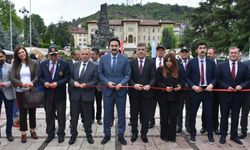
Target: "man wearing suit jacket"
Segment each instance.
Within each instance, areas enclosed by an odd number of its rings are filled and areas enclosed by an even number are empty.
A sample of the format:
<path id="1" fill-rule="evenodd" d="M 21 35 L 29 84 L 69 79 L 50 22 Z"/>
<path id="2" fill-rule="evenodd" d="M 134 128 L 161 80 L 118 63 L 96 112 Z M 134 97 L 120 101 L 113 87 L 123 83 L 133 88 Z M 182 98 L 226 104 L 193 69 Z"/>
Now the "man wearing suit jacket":
<path id="1" fill-rule="evenodd" d="M 220 133 L 218 129 L 219 125 L 218 117 L 219 115 L 219 92 L 213 92 L 213 101 L 212 110 L 213 128 L 213 132 L 217 135 L 221 134 Z M 207 52 L 207 57 L 214 61 L 216 65 L 217 68 L 218 66 L 219 61 L 216 58 L 217 54 L 217 50 L 214 48 L 209 48 Z M 205 133 L 207 129 L 206 123 L 207 117 L 206 119 L 204 108 L 202 111 L 202 127 L 200 131 L 200 133 Z M 216 87 L 213 88 L 216 88 L 217 86 L 219 84 L 216 84 Z"/>
<path id="2" fill-rule="evenodd" d="M 69 141 L 70 146 L 71 145 L 75 143 L 77 135 L 78 135 L 77 128 L 79 114 L 82 113 L 84 114 L 84 126 L 87 138 L 87 140 L 89 144 L 93 144 L 94 142 L 92 135 L 92 111 L 94 99 L 95 92 L 95 88 L 88 87 L 91 86 L 95 86 L 97 83 L 97 65 L 91 61 L 89 61 L 90 57 L 91 57 L 91 53 L 89 48 L 85 48 L 80 51 L 82 61 L 74 64 L 73 67 L 69 84 L 74 88 L 72 88 L 71 99 L 71 124 L 72 122 L 71 131 L 71 137 Z"/>
<path id="3" fill-rule="evenodd" d="M 198 53 L 198 57 L 191 60 L 190 61 L 187 66 L 186 77 L 187 82 L 189 86 L 192 90 L 190 92 L 190 100 L 191 98 L 190 105 L 191 109 L 190 114 L 190 127 L 191 131 L 190 140 L 191 143 L 195 143 L 196 139 L 196 128 L 195 128 L 197 112 L 201 102 L 204 110 L 206 113 L 207 121 L 208 141 L 210 144 L 214 143 L 213 133 L 212 128 L 212 92 L 211 92 L 216 82 L 217 74 L 216 66 L 214 62 L 206 57 L 207 44 L 203 42 L 199 42 L 197 46 L 196 52 Z"/>
<path id="4" fill-rule="evenodd" d="M 70 76 L 70 72 L 69 65 L 68 63 L 60 59 L 59 58 L 58 50 L 55 46 L 51 46 L 48 51 L 48 52 L 50 59 L 44 61 L 40 64 L 39 73 L 39 81 L 45 88 L 45 104 L 46 122 L 47 126 L 46 127 L 46 132 L 48 135 L 45 141 L 47 143 L 49 143 L 54 138 L 55 134 L 55 112 L 57 112 L 58 122 L 58 124 L 59 128 L 57 132 L 58 138 L 58 143 L 60 143 L 64 142 L 65 133 L 66 113 L 66 84 L 68 81 Z"/>
<path id="5" fill-rule="evenodd" d="M 239 140 L 237 129 L 238 129 L 238 125 L 240 109 L 244 101 L 244 94 L 246 93 L 240 92 L 239 93 L 240 90 L 248 87 L 249 86 L 249 82 L 250 80 L 248 67 L 246 65 L 239 61 L 240 52 L 239 48 L 235 47 L 230 47 L 229 50 L 229 60 L 225 61 L 219 65 L 218 70 L 218 80 L 220 88 L 228 90 L 232 92 L 222 92 L 220 97 L 221 115 L 220 129 L 221 137 L 219 141 L 223 145 L 226 141 L 227 132 L 228 128 L 228 121 L 230 111 L 231 113 L 231 134 L 230 139 L 236 143 L 241 144 L 243 143 Z"/>
<path id="6" fill-rule="evenodd" d="M 180 96 L 180 98 L 178 101 L 177 121 L 177 125 L 176 130 L 177 133 L 181 133 L 182 132 L 183 116 L 183 109 L 185 103 L 185 111 L 186 109 L 185 116 L 185 126 L 187 131 L 190 132 L 189 122 L 190 116 L 190 104 L 189 91 L 186 91 L 182 90 L 178 92 Z M 180 56 L 182 57 L 178 60 L 180 73 L 185 77 L 187 65 L 189 62 L 190 53 L 187 47 L 182 47 L 180 51 Z M 188 88 L 188 85 L 186 81 L 184 81 L 184 88 Z"/>
<path id="7" fill-rule="evenodd" d="M 6 128 L 6 133 L 7 139 L 9 142 L 13 142 L 14 141 L 14 137 L 12 135 L 13 116 L 13 111 L 14 101 L 16 97 L 14 89 L 10 81 L 11 65 L 5 62 L 6 60 L 6 56 L 5 52 L 1 49 L 0 50 L 0 113 L 1 111 L 2 102 L 4 102 L 6 114 L 7 121 Z"/>
<path id="8" fill-rule="evenodd" d="M 138 136 L 138 117 L 139 113 L 141 117 L 140 119 L 141 123 L 141 136 L 142 140 L 144 143 L 148 143 L 147 135 L 148 131 L 149 119 L 150 113 L 150 109 L 153 101 L 154 95 L 153 91 L 150 90 L 150 87 L 154 85 L 156 81 L 156 72 L 155 65 L 150 59 L 146 57 L 147 51 L 146 44 L 144 43 L 139 43 L 137 47 L 137 57 L 139 58 L 136 58 L 130 62 L 131 70 L 131 77 L 129 83 L 129 85 L 133 86 L 134 88 L 129 91 L 131 96 L 130 105 L 130 111 L 132 131 L 131 142 L 135 142 Z"/>
<path id="9" fill-rule="evenodd" d="M 155 65 L 156 69 L 158 69 L 158 68 L 163 66 L 163 59 L 165 58 L 163 58 L 165 54 L 165 47 L 162 45 L 158 45 L 156 48 L 156 57 L 152 58 L 153 61 Z M 156 97 L 158 91 L 155 91 L 155 97 L 152 99 L 154 99 L 150 110 L 149 128 L 153 128 L 155 124 L 155 113 L 158 101 L 157 95 Z"/>
<path id="10" fill-rule="evenodd" d="M 248 116 L 250 108 L 250 92 L 248 92 L 245 94 L 245 98 L 242 106 L 241 113 L 241 118 L 240 122 L 241 130 L 241 134 L 239 136 L 240 139 L 245 139 L 243 138 L 247 137 L 248 123 Z M 247 61 L 243 63 L 246 64 L 248 67 L 249 72 L 250 70 L 250 60 Z M 248 88 L 250 87 L 249 85 Z"/>
<path id="11" fill-rule="evenodd" d="M 126 99 L 127 89 L 125 88 L 121 88 L 121 86 L 126 86 L 130 78 L 131 70 L 129 63 L 128 58 L 122 55 L 117 51 L 119 51 L 120 43 L 119 39 L 114 38 L 109 41 L 109 44 L 110 54 L 107 54 L 101 57 L 98 68 L 98 72 L 100 81 L 107 87 L 103 88 L 102 90 L 104 97 L 104 132 L 105 136 L 101 142 L 101 144 L 105 144 L 110 140 L 111 136 L 111 131 L 110 122 L 111 122 L 114 111 L 114 105 L 116 104 L 118 116 L 118 140 L 119 140 L 121 144 L 126 145 L 127 143 L 124 137 L 124 135 L 126 124 L 125 112 L 126 104 Z"/>

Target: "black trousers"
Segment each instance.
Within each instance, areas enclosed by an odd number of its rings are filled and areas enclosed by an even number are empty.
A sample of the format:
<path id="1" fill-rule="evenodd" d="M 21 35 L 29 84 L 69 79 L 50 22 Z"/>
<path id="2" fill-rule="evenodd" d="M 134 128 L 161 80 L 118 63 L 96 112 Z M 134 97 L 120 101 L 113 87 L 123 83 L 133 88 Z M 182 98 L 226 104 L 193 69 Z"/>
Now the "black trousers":
<path id="1" fill-rule="evenodd" d="M 177 102 L 175 101 L 168 101 L 165 99 L 163 99 L 159 101 L 160 111 L 160 123 L 161 129 L 160 136 L 162 139 L 166 139 L 170 141 L 176 141 L 176 131 L 177 113 Z"/>
<path id="2" fill-rule="evenodd" d="M 158 101 L 158 97 L 156 96 L 152 98 L 152 105 L 150 107 L 150 116 L 149 121 L 151 124 L 155 124 L 155 113 Z"/>
<path id="3" fill-rule="evenodd" d="M 80 114 L 83 112 L 84 114 L 84 119 L 83 117 L 84 122 L 84 126 L 86 135 L 90 135 L 92 132 L 92 112 L 93 102 L 85 102 L 80 99 L 79 101 L 71 101 L 72 108 L 71 121 L 72 124 L 71 129 L 70 131 L 72 136 L 76 137 L 78 134 L 77 128 L 79 115 Z"/>
<path id="4" fill-rule="evenodd" d="M 185 125 L 186 129 L 190 129 L 189 125 L 190 113 L 190 104 L 189 91 L 181 91 L 177 94 L 179 94 L 179 100 L 177 102 L 177 130 L 182 130 L 183 118 L 183 113 L 184 103 L 185 105 Z"/>
<path id="5" fill-rule="evenodd" d="M 102 118 L 102 92 L 97 90 L 96 88 L 95 93 L 95 97 L 96 101 L 95 99 L 96 102 L 96 120 L 101 120 Z M 94 114 L 95 110 L 94 106 L 93 104 L 92 115 L 92 120 L 94 120 L 95 118 L 95 112 Z"/>
<path id="6" fill-rule="evenodd" d="M 213 92 L 213 101 L 212 110 L 213 126 L 213 130 L 217 130 L 219 126 L 219 118 L 218 120 L 219 114 L 219 93 L 217 92 Z M 206 119 L 207 120 L 204 110 L 202 110 L 202 116 L 201 118 L 202 122 L 202 126 L 205 130 L 207 127 Z"/>
<path id="7" fill-rule="evenodd" d="M 24 97 L 23 92 L 16 92 L 16 96 L 19 109 L 19 113 L 20 113 L 19 117 L 20 125 L 20 131 L 27 131 L 27 114 L 29 114 L 29 124 L 31 129 L 35 129 L 36 127 L 36 108 L 24 108 L 23 103 L 23 101 Z"/>
<path id="8" fill-rule="evenodd" d="M 243 103 L 241 113 L 241 121 L 240 119 L 241 131 L 242 133 L 246 133 L 248 130 L 248 116 L 250 108 L 250 93 L 246 93 L 246 96 Z"/>
<path id="9" fill-rule="evenodd" d="M 55 99 L 53 100 L 54 104 L 52 103 L 51 99 L 47 98 L 45 101 L 45 105 L 46 121 L 47 126 L 46 127 L 46 133 L 50 136 L 54 136 L 55 134 L 55 112 L 57 112 L 58 128 L 57 134 L 59 137 L 63 137 L 65 136 L 65 132 L 66 114 L 66 99 L 65 101 L 61 101 L 57 102 Z"/>
<path id="10" fill-rule="evenodd" d="M 238 138 L 238 129 L 239 117 L 240 109 L 243 103 L 243 97 L 238 95 L 239 94 L 235 94 L 231 100 L 230 101 L 226 101 L 224 97 L 224 99 L 220 99 L 220 106 L 221 117 L 220 128 L 220 132 L 222 137 L 226 137 L 227 136 L 228 126 L 228 120 L 230 112 L 231 110 L 231 131 L 230 131 L 232 139 L 233 138 Z"/>
<path id="11" fill-rule="evenodd" d="M 148 132 L 149 119 L 150 113 L 150 107 L 152 104 L 152 98 L 148 98 L 143 96 L 144 95 L 136 95 L 138 96 L 133 95 L 132 97 L 131 95 L 130 106 L 130 118 L 132 130 L 132 134 L 138 134 L 138 117 L 140 114 L 141 128 L 141 135 L 146 135 Z"/>
<path id="12" fill-rule="evenodd" d="M 201 101 L 202 103 L 202 108 L 206 114 L 207 120 L 207 125 L 208 137 L 212 137 L 213 136 L 212 123 L 212 103 L 212 92 L 205 92 L 197 93 L 193 91 L 190 91 L 190 96 L 191 102 L 190 100 L 191 107 L 190 118 L 190 122 L 191 136 L 196 136 L 196 132 L 197 132 L 195 125 L 196 125 L 196 120 L 197 112 L 199 108 Z"/>

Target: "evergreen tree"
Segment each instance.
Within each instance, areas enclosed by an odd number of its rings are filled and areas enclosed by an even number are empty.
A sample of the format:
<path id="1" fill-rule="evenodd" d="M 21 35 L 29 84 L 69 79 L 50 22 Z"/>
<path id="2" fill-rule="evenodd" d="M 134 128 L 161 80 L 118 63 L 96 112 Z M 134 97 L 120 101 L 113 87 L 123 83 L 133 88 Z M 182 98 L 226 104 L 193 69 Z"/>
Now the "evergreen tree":
<path id="1" fill-rule="evenodd" d="M 5 35 L 1 21 L 0 22 L 0 48 L 3 49 L 6 47 L 6 40 Z"/>

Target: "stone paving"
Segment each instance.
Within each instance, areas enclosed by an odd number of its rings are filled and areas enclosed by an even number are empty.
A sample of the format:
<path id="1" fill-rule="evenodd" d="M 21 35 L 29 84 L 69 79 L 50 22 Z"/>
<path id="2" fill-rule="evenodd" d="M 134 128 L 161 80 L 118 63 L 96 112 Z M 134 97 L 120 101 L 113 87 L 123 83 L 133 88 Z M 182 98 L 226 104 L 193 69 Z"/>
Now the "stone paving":
<path id="1" fill-rule="evenodd" d="M 136 142 L 132 143 L 130 141 L 131 131 L 130 133 L 131 128 L 127 125 L 125 136 L 127 140 L 128 144 L 126 146 L 122 146 L 119 142 L 116 137 L 116 133 L 117 123 L 112 127 L 112 136 L 111 140 L 105 145 L 100 145 L 103 135 L 103 126 L 98 125 L 96 122 L 92 126 L 95 143 L 91 145 L 87 142 L 85 134 L 81 123 L 79 120 L 78 127 L 78 136 L 77 140 L 74 145 L 69 145 L 68 141 L 70 137 L 69 126 L 69 104 L 67 104 L 67 113 L 66 132 L 65 141 L 59 145 L 57 141 L 57 137 L 51 142 L 49 144 L 45 144 L 44 141 L 47 136 L 45 132 L 46 125 L 45 120 L 44 109 L 41 108 L 37 109 L 37 132 L 39 139 L 35 140 L 30 138 L 29 132 L 27 132 L 28 140 L 27 138 L 27 143 L 23 144 L 21 141 L 20 136 L 21 134 L 18 128 L 13 128 L 13 135 L 15 139 L 14 142 L 8 142 L 6 138 L 5 129 L 5 111 L 3 107 L 2 110 L 0 119 L 0 123 L 2 136 L 0 139 L 1 143 L 0 146 L 0 150 L 59 150 L 118 150 L 170 150 L 174 149 L 181 150 L 189 150 L 193 149 L 198 150 L 237 150 L 239 149 L 244 150 L 250 149 L 250 138 L 248 137 L 243 140 L 243 145 L 238 145 L 229 140 L 229 135 L 225 145 L 219 144 L 219 136 L 215 135 L 215 143 L 212 145 L 208 143 L 207 136 L 204 134 L 198 134 L 196 138 L 196 144 L 191 144 L 189 141 L 189 134 L 185 131 L 177 135 L 176 143 L 170 142 L 166 142 L 160 139 L 159 134 L 160 134 L 159 119 L 159 107 L 157 108 L 156 117 L 156 126 L 152 129 L 150 129 L 148 134 L 149 142 L 150 143 L 144 144 L 139 136 Z M 201 112 L 201 109 L 199 109 L 197 120 L 197 131 L 199 131 L 201 127 L 201 120 L 200 116 Z M 127 124 L 129 120 L 129 103 L 127 103 Z"/>

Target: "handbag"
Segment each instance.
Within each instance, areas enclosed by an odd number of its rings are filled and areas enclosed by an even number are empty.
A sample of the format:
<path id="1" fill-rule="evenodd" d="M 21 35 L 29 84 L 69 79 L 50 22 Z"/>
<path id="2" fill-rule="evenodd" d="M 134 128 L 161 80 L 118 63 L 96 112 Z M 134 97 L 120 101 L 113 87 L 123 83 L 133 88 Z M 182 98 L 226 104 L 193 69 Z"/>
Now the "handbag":
<path id="1" fill-rule="evenodd" d="M 44 106 L 45 97 L 45 93 L 44 92 L 39 90 L 39 87 L 33 87 L 28 90 L 23 92 L 24 97 L 23 98 L 23 107 L 26 108 L 43 108 Z"/>

